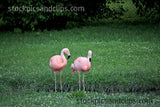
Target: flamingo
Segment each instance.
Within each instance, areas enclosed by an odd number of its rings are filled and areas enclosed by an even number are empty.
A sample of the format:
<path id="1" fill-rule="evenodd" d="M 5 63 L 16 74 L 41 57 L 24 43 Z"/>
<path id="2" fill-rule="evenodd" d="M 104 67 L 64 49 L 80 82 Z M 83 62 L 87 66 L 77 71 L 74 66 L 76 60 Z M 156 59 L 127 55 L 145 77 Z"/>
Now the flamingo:
<path id="1" fill-rule="evenodd" d="M 70 52 L 68 48 L 64 48 L 63 50 L 62 48 L 61 55 L 56 55 L 51 57 L 50 60 L 50 64 L 49 64 L 54 73 L 55 79 L 55 92 L 57 92 L 56 89 L 56 76 L 58 70 L 60 73 L 60 79 L 61 91 L 62 93 L 62 85 L 61 72 L 66 65 L 67 65 L 67 61 L 65 55 L 64 57 L 64 53 L 68 55 L 68 60 L 70 57 Z"/>
<path id="2" fill-rule="evenodd" d="M 76 71 L 79 73 L 79 91 L 81 88 L 80 73 L 81 70 L 83 73 L 83 80 L 82 78 L 83 89 L 85 89 L 84 84 L 84 72 L 89 71 L 91 67 L 91 60 L 92 52 L 90 49 L 88 52 L 88 57 L 79 57 L 76 59 L 75 59 L 74 63 L 71 64 L 71 68 L 73 69 L 73 74 L 75 70 Z"/>

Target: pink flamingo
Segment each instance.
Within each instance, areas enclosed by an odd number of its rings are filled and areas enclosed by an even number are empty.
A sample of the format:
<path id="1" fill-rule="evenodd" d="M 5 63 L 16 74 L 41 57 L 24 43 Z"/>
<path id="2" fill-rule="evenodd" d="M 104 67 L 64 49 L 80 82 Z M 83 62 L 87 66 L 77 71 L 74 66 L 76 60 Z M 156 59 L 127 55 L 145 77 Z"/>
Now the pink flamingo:
<path id="1" fill-rule="evenodd" d="M 63 50 L 62 48 L 61 55 L 56 55 L 51 57 L 50 60 L 50 64 L 49 64 L 54 73 L 55 77 L 55 93 L 56 91 L 56 74 L 58 70 L 60 73 L 60 79 L 61 91 L 62 93 L 62 85 L 61 72 L 66 65 L 67 65 L 67 61 L 64 55 L 64 53 L 68 55 L 68 60 L 70 57 L 70 52 L 68 48 L 64 48 Z"/>
<path id="2" fill-rule="evenodd" d="M 90 49 L 88 52 L 88 58 L 86 57 L 79 57 L 76 59 L 75 59 L 74 63 L 71 64 L 71 68 L 73 69 L 73 74 L 75 70 L 76 71 L 79 73 L 79 91 L 81 87 L 80 75 L 80 71 L 82 71 L 83 73 L 83 80 L 82 78 L 83 89 L 85 89 L 84 84 L 84 72 L 88 71 L 90 70 L 91 66 L 91 60 L 92 52 Z"/>

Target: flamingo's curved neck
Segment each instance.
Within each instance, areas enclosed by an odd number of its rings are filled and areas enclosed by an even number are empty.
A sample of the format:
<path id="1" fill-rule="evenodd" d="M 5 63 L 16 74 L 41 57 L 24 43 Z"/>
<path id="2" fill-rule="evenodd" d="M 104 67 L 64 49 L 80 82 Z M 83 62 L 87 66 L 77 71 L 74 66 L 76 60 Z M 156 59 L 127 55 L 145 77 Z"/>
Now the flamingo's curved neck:
<path id="1" fill-rule="evenodd" d="M 62 49 L 61 54 L 61 56 L 63 60 L 63 63 L 66 63 L 67 61 L 65 56 L 64 55 L 64 51 Z"/>
<path id="2" fill-rule="evenodd" d="M 88 55 L 88 59 L 89 61 L 89 57 Z"/>
<path id="3" fill-rule="evenodd" d="M 88 54 L 88 59 L 91 58 L 90 54 L 89 56 Z"/>

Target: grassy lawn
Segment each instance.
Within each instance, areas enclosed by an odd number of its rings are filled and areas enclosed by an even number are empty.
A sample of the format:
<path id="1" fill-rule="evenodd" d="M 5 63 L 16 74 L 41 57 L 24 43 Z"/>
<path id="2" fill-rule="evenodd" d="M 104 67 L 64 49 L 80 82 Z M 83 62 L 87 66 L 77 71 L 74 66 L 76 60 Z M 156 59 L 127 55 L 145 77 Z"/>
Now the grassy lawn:
<path id="1" fill-rule="evenodd" d="M 122 97 L 139 99 L 144 98 L 150 98 L 157 103 L 160 99 L 160 96 L 155 94 L 160 94 L 160 29 L 160 25 L 155 25 L 147 24 L 141 25 L 113 24 L 109 24 L 104 26 L 90 27 L 77 28 L 59 31 L 29 32 L 22 33 L 6 32 L 0 32 L 0 86 L 1 100 L 0 105 L 5 106 L 24 105 L 28 106 L 32 104 L 36 106 L 45 105 L 53 105 L 53 103 L 59 105 L 77 105 L 76 98 L 68 98 L 68 95 L 73 91 L 78 90 L 78 73 L 72 74 L 72 71 L 70 67 L 72 62 L 79 56 L 87 56 L 88 50 L 92 50 L 93 54 L 92 59 L 92 66 L 89 72 L 85 72 L 85 80 L 87 96 L 85 98 L 95 97 L 106 98 L 124 98 Z M 62 72 L 62 81 L 64 93 L 54 93 L 54 76 L 49 66 L 49 60 L 52 55 L 60 54 L 61 49 L 66 47 L 70 49 L 71 57 L 68 61 L 67 65 Z M 59 81 L 57 81 L 58 88 L 60 91 Z M 59 73 L 57 73 L 57 80 L 59 79 Z M 95 93 L 87 93 L 89 92 L 97 92 Z"/>
<path id="2" fill-rule="evenodd" d="M 43 92 L 39 93 L 30 91 L 26 91 L 24 92 L 18 93 L 14 93 L 7 95 L 2 95 L 1 97 L 1 101 L 0 106 L 38 106 L 57 106 L 63 107 L 66 106 L 68 107 L 73 106 L 71 107 L 78 106 L 119 106 L 123 106 L 121 107 L 127 106 L 131 106 L 131 104 L 138 107 L 139 106 L 158 106 L 160 103 L 160 96 L 153 93 L 148 94 L 124 93 L 113 93 L 109 94 L 91 93 L 87 93 L 85 97 L 81 98 L 77 98 L 73 97 L 73 98 L 68 97 L 74 93 L 53 93 Z"/>

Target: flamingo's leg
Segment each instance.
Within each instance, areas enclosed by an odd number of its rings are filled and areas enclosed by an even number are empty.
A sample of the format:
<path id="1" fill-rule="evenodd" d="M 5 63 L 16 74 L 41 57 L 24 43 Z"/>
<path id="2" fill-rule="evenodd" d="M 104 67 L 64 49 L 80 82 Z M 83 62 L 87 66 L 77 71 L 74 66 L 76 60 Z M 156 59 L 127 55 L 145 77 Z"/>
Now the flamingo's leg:
<path id="1" fill-rule="evenodd" d="M 80 72 L 78 72 L 79 74 L 79 92 L 81 89 L 81 85 L 80 76 Z"/>
<path id="2" fill-rule="evenodd" d="M 56 87 L 56 72 L 54 72 L 55 78 L 55 92 L 57 92 Z"/>
<path id="3" fill-rule="evenodd" d="M 82 80 L 83 88 L 85 91 L 84 80 L 84 71 L 83 74 L 83 79 Z"/>
<path id="4" fill-rule="evenodd" d="M 61 75 L 61 71 L 60 74 L 60 79 L 61 91 L 62 93 L 62 82 Z"/>

